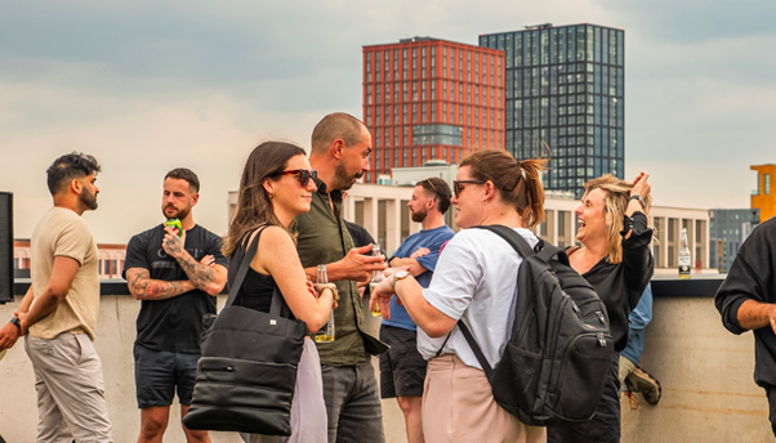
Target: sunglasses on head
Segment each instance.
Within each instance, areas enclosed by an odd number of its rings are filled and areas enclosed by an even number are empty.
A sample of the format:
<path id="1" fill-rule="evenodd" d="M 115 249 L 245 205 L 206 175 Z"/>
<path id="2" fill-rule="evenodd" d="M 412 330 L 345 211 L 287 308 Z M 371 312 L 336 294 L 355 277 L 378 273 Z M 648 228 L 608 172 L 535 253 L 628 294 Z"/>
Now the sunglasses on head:
<path id="1" fill-rule="evenodd" d="M 453 180 L 453 186 L 455 197 L 458 198 L 460 193 L 464 188 L 463 184 L 478 184 L 480 185 L 485 184 L 485 180 L 478 180 L 475 179 L 471 180 Z"/>
<path id="2" fill-rule="evenodd" d="M 301 186 L 307 186 L 311 178 L 315 182 L 317 175 L 317 170 L 295 169 L 297 170 L 284 170 L 274 175 L 278 176 L 289 175 L 294 175 L 296 179 L 300 182 Z"/>

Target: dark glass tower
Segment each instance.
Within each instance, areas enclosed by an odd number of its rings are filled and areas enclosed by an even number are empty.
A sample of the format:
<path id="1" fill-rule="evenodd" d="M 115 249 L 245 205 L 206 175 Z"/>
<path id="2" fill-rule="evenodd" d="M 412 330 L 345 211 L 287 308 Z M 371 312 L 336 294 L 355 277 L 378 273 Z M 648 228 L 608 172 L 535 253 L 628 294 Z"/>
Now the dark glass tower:
<path id="1" fill-rule="evenodd" d="M 505 50 L 505 148 L 518 159 L 538 156 L 545 142 L 552 150 L 552 160 L 544 180 L 545 189 L 571 191 L 579 196 L 586 181 L 607 173 L 624 179 L 624 30 L 586 24 L 554 27 L 550 24 L 530 26 L 524 30 L 480 35 L 479 46 Z"/>

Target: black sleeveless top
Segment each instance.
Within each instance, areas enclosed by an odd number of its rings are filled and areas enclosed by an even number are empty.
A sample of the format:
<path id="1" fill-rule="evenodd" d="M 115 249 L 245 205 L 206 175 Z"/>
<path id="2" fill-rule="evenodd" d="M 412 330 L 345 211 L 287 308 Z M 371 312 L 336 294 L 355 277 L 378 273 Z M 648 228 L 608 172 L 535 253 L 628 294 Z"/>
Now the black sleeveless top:
<path id="1" fill-rule="evenodd" d="M 247 272 L 233 304 L 263 312 L 269 313 L 273 297 L 274 292 L 277 288 L 277 284 L 272 276 L 260 273 L 249 267 Z M 228 279 L 230 286 L 235 277 L 239 263 L 244 259 L 248 248 L 248 240 L 254 231 L 249 231 L 243 238 L 240 245 L 234 252 L 230 260 L 230 265 L 228 269 Z M 281 307 L 281 315 L 285 318 L 296 319 L 287 306 L 284 299 L 281 298 L 284 306 Z M 258 229 L 263 230 L 265 226 Z"/>
<path id="2" fill-rule="evenodd" d="M 235 300 L 234 305 L 241 306 L 263 312 L 269 313 L 274 291 L 277 285 L 272 277 L 258 272 L 251 268 L 249 268 L 242 285 Z"/>

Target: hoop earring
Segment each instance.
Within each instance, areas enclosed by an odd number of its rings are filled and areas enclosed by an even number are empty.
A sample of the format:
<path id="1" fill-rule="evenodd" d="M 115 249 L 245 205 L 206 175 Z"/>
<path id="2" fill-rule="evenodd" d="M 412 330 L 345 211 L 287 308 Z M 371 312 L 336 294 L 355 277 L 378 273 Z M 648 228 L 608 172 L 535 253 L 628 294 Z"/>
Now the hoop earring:
<path id="1" fill-rule="evenodd" d="M 274 198 L 274 193 L 268 193 L 268 197 L 270 201 L 271 200 Z"/>

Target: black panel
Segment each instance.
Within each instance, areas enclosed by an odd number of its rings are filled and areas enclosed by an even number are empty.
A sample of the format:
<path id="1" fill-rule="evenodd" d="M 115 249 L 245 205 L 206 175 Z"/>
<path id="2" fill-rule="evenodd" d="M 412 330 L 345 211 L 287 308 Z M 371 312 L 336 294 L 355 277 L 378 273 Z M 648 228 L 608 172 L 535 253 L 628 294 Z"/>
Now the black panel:
<path id="1" fill-rule="evenodd" d="M 0 192 L 0 303 L 13 301 L 13 215 L 12 210 L 13 194 L 8 192 Z"/>

